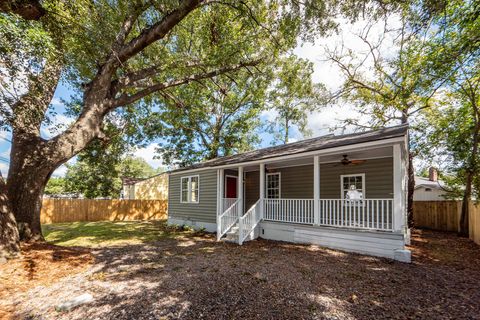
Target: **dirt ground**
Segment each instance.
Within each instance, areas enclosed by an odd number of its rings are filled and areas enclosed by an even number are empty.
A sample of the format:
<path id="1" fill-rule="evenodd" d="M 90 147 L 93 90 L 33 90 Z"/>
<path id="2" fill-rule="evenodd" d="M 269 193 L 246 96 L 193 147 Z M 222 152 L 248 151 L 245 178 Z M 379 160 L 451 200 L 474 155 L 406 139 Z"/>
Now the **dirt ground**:
<path id="1" fill-rule="evenodd" d="M 0 267 L 0 318 L 39 319 L 356 319 L 383 318 L 404 319 L 408 318 L 429 319 L 480 319 L 480 246 L 453 234 L 419 230 L 414 232 L 412 242 L 413 264 L 406 264 L 389 260 L 331 250 L 315 246 L 290 244 L 263 240 L 251 241 L 242 246 L 216 241 L 212 235 L 191 234 L 135 245 L 88 249 L 59 247 L 47 244 L 24 247 L 24 257 Z M 67 312 L 56 312 L 55 305 L 84 293 L 94 295 L 94 301 Z"/>

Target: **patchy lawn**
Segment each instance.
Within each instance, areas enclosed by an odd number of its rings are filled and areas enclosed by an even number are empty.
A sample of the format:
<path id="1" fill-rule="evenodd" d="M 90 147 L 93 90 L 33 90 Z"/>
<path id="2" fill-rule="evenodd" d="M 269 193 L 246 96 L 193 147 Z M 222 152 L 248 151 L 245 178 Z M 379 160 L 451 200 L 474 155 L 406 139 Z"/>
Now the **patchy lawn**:
<path id="1" fill-rule="evenodd" d="M 179 233 L 177 228 L 168 228 L 163 221 L 130 221 L 108 222 L 103 221 L 99 222 L 80 222 L 68 223 L 46 224 L 41 227 L 47 242 L 57 245 L 70 247 L 74 246 L 89 247 L 89 248 L 138 244 L 160 240 L 164 238 L 173 237 L 186 234 L 193 231 L 187 231 Z"/>
<path id="2" fill-rule="evenodd" d="M 452 234 L 427 231 L 415 231 L 412 245 L 414 263 L 405 264 L 389 260 L 330 250 L 315 246 L 289 244 L 263 240 L 251 241 L 242 246 L 215 241 L 215 236 L 168 228 L 162 223 L 141 224 L 138 230 L 132 225 L 126 224 L 135 231 L 125 233 L 136 244 L 106 245 L 111 239 L 90 239 L 91 249 L 46 245 L 48 249 L 27 247 L 24 258 L 10 263 L 7 268 L 24 290 L 9 291 L 2 300 L 9 309 L 5 311 L 19 318 L 40 319 L 316 319 L 416 318 L 435 319 L 480 319 L 480 246 Z M 58 303 L 87 292 L 95 296 L 93 302 L 64 313 L 55 311 L 55 307 Z M 54 238 L 59 244 L 85 236 L 68 236 L 67 227 L 64 235 Z M 42 267 L 33 270 L 27 266 L 28 257 Z M 70 269 L 70 273 L 54 275 L 60 265 Z M 120 241 L 122 231 L 118 229 L 112 239 Z M 6 279 L 4 267 L 0 267 L 3 287 Z M 48 271 L 48 262 L 53 274 L 41 273 Z M 143 226 L 149 235 L 141 235 Z M 0 286 L 0 293 L 7 292 Z"/>

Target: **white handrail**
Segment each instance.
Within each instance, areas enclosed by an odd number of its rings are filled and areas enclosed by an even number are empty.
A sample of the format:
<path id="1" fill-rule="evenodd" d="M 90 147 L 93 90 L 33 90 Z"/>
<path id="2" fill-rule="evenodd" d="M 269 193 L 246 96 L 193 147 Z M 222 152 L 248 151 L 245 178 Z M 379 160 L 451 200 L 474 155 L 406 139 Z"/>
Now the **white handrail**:
<path id="1" fill-rule="evenodd" d="M 264 219 L 272 221 L 306 224 L 314 224 L 314 199 L 264 199 Z"/>
<path id="2" fill-rule="evenodd" d="M 217 240 L 219 240 L 237 223 L 238 219 L 238 215 L 239 203 L 240 199 L 238 199 L 230 206 L 219 216 L 218 217 L 217 236 Z"/>
<path id="3" fill-rule="evenodd" d="M 243 216 L 239 218 L 239 238 L 238 236 L 239 245 L 241 245 L 248 236 L 255 228 L 261 220 L 261 213 L 262 199 L 259 199 Z"/>
<path id="4" fill-rule="evenodd" d="M 222 198 L 221 206 L 221 210 L 222 214 L 224 212 L 235 203 L 238 199 L 239 198 Z"/>

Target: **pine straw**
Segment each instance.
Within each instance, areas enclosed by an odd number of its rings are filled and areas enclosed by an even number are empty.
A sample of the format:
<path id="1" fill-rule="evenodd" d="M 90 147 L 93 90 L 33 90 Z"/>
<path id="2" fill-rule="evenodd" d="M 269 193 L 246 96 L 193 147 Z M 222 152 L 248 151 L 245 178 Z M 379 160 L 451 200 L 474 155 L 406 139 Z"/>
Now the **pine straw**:
<path id="1" fill-rule="evenodd" d="M 454 234 L 415 230 L 412 243 L 413 264 L 406 264 L 384 259 L 326 249 L 318 246 L 301 245 L 262 240 L 248 242 L 241 246 L 216 241 L 213 235 L 186 235 L 138 245 L 99 248 L 92 251 L 96 261 L 87 270 L 83 269 L 81 254 L 71 254 L 80 263 L 64 272 L 70 277 L 52 279 L 48 277 L 56 272 L 52 253 L 46 255 L 43 282 L 38 282 L 42 276 L 29 280 L 28 258 L 22 262 L 24 287 L 32 289 L 15 296 L 18 303 L 15 315 L 20 318 L 39 319 L 342 319 L 407 319 L 480 319 L 480 247 L 467 239 L 459 238 Z M 55 311 L 54 306 L 60 302 L 86 292 L 92 293 L 96 301 L 64 313 Z M 91 260 L 87 250 L 82 259 Z"/>
<path id="2" fill-rule="evenodd" d="M 16 297 L 24 293 L 33 288 L 41 286 L 46 287 L 57 282 L 61 279 L 72 274 L 84 272 L 92 263 L 94 259 L 89 249 L 81 248 L 67 248 L 45 243 L 35 243 L 33 244 L 22 244 L 21 248 L 22 254 L 20 258 L 8 261 L 5 265 L 0 265 L 0 319 L 8 318 L 10 314 L 14 311 L 16 307 L 14 303 Z"/>

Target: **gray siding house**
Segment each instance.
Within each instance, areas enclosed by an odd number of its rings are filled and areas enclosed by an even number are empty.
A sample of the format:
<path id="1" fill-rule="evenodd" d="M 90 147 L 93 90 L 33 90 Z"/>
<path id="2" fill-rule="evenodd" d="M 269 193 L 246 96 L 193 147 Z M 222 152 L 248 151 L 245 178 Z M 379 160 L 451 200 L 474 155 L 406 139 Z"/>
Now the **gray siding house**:
<path id="1" fill-rule="evenodd" d="M 319 245 L 335 249 L 390 258 L 410 263 L 410 251 L 404 246 L 409 243 L 406 213 L 407 167 L 408 163 L 407 140 L 408 126 L 396 126 L 373 131 L 338 136 L 330 135 L 215 159 L 172 171 L 169 180 L 169 224 L 184 224 L 216 233 L 218 240 L 225 239 L 239 244 L 259 238 Z"/>

